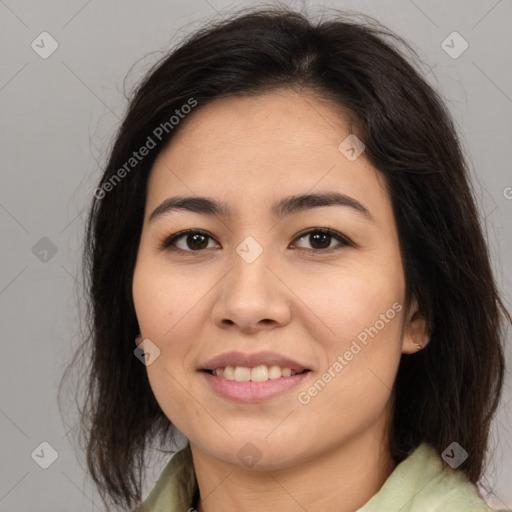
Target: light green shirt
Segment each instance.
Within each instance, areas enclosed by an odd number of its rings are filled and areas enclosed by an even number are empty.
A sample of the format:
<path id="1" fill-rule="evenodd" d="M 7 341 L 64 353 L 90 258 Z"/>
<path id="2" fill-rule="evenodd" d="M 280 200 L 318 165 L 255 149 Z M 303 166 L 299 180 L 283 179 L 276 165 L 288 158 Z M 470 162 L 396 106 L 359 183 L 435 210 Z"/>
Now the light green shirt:
<path id="1" fill-rule="evenodd" d="M 397 466 L 378 492 L 356 512 L 489 512 L 493 511 L 478 494 L 477 489 L 467 478 L 462 471 L 444 467 L 441 459 L 435 450 L 424 442 L 419 446 L 404 460 Z M 197 504 L 198 490 L 189 443 L 185 448 L 176 453 L 164 469 L 154 487 L 144 502 L 137 510 L 141 512 L 188 512 L 192 512 Z"/>

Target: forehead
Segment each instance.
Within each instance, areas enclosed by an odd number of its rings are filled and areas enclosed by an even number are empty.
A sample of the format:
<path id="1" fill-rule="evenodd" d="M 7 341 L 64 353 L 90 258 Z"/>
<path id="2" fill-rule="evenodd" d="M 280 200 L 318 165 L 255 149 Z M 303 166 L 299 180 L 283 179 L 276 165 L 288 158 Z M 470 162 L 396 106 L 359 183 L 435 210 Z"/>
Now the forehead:
<path id="1" fill-rule="evenodd" d="M 388 200 L 383 180 L 363 155 L 351 162 L 340 150 L 339 145 L 350 133 L 349 123 L 341 108 L 310 94 L 300 94 L 294 91 L 283 90 L 254 96 L 221 98 L 199 107 L 181 121 L 177 132 L 155 161 L 148 183 L 148 211 L 171 195 L 212 195 L 229 198 L 234 210 L 238 208 L 249 209 L 253 206 L 259 210 L 263 202 L 269 202 L 283 196 L 318 190 L 333 190 L 375 202 Z"/>
<path id="2" fill-rule="evenodd" d="M 346 116 L 342 114 L 342 108 L 311 93 L 301 93 L 285 89 L 252 96 L 238 96 L 216 99 L 195 109 L 181 122 L 168 148 L 174 153 L 180 152 L 171 150 L 173 146 L 193 148 L 199 153 L 205 152 L 219 154 L 244 150 L 241 156 L 245 157 L 252 152 L 257 154 L 263 143 L 267 152 L 280 153 L 284 150 L 287 158 L 292 158 L 294 154 L 304 156 L 308 150 L 312 152 L 326 146 L 338 146 L 341 136 L 349 132 Z"/>

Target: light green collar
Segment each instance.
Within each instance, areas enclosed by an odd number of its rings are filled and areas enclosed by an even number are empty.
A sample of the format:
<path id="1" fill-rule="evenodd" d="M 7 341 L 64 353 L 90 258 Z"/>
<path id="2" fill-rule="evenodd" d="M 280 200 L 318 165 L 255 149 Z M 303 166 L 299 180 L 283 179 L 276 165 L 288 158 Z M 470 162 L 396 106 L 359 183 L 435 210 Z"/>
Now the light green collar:
<path id="1" fill-rule="evenodd" d="M 434 449 L 425 443 L 421 443 L 405 460 L 398 464 L 381 488 L 358 512 L 494 512 L 479 495 L 475 486 L 469 482 L 462 471 L 455 471 L 448 467 L 444 469 L 442 461 Z M 198 489 L 194 471 L 190 447 L 189 443 L 185 448 L 176 453 L 165 467 L 153 489 L 142 505 L 137 510 L 141 512 L 187 512 L 197 505 Z"/>

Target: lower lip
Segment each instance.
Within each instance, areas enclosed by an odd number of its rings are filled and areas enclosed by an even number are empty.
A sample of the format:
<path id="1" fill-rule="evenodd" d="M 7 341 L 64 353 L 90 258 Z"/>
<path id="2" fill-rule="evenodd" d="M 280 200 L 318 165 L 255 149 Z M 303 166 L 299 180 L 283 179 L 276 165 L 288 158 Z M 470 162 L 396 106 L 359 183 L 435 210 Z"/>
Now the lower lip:
<path id="1" fill-rule="evenodd" d="M 307 372 L 287 377 L 281 377 L 278 379 L 271 379 L 261 382 L 254 382 L 250 381 L 242 382 L 226 379 L 222 377 L 212 375 L 205 371 L 201 371 L 207 383 L 212 387 L 214 391 L 223 396 L 232 400 L 245 403 L 250 402 L 260 402 L 271 398 L 281 393 L 294 387 L 312 372 Z"/>

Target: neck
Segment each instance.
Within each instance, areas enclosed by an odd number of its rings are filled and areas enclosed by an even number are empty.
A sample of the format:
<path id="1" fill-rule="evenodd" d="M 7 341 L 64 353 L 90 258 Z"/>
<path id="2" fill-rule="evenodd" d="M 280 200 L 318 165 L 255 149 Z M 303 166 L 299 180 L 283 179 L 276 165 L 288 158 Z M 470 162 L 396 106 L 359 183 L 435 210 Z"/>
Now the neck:
<path id="1" fill-rule="evenodd" d="M 373 428 L 343 444 L 317 456 L 306 463 L 271 471 L 257 471 L 228 464 L 207 454 L 196 445 L 191 443 L 191 448 L 200 494 L 197 512 L 261 512 L 276 509 L 282 512 L 295 512 L 299 510 L 314 512 L 333 510 L 340 512 L 353 512 L 362 506 L 378 491 L 396 466 L 389 453 L 387 439 Z"/>

